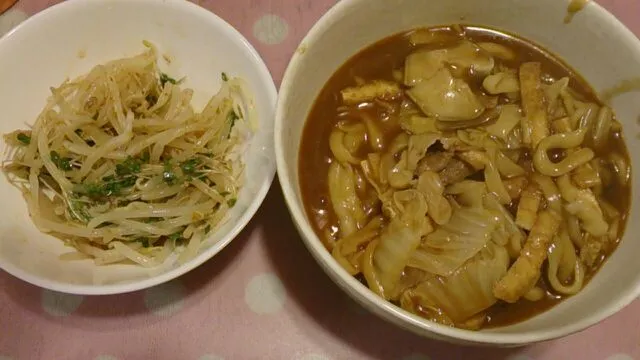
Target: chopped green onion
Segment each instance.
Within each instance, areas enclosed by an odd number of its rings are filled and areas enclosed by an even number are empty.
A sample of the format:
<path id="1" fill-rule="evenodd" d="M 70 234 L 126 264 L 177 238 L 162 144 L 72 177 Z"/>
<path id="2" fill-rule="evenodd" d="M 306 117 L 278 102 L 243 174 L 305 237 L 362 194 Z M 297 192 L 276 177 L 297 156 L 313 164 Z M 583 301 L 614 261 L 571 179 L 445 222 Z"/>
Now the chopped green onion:
<path id="1" fill-rule="evenodd" d="M 163 179 L 163 181 L 169 185 L 174 185 L 177 179 L 177 177 L 173 170 L 173 168 L 170 161 L 166 160 L 164 166 L 164 170 L 162 175 Z"/>
<path id="2" fill-rule="evenodd" d="M 145 98 L 145 99 L 151 108 L 153 106 L 157 103 L 157 97 L 153 95 L 147 95 Z"/>
<path id="3" fill-rule="evenodd" d="M 148 163 L 150 159 L 150 154 L 149 149 L 145 149 L 143 152 L 141 158 L 140 156 L 140 160 L 144 163 Z"/>
<path id="4" fill-rule="evenodd" d="M 160 78 L 161 86 L 164 87 L 167 82 L 171 83 L 172 84 L 177 84 L 177 81 L 166 74 L 164 73 L 160 73 Z"/>
<path id="5" fill-rule="evenodd" d="M 231 132 L 235 124 L 236 120 L 240 119 L 238 115 L 236 114 L 234 110 L 231 110 L 227 116 L 227 120 L 228 120 L 230 124 L 229 128 L 229 132 L 227 138 L 230 138 L 231 134 Z"/>
<path id="6" fill-rule="evenodd" d="M 51 151 L 50 154 L 50 158 L 53 163 L 61 170 L 66 171 L 68 171 L 72 169 L 71 160 L 73 159 L 66 157 L 60 157 L 60 155 L 55 151 Z"/>
<path id="7" fill-rule="evenodd" d="M 122 163 L 116 165 L 116 174 L 119 176 L 124 176 L 132 174 L 138 174 L 141 170 L 141 160 L 135 159 L 130 156 Z"/>
<path id="8" fill-rule="evenodd" d="M 31 140 L 31 137 L 23 133 L 19 133 L 18 135 L 17 133 L 17 140 L 21 142 L 26 145 L 29 145 Z"/>

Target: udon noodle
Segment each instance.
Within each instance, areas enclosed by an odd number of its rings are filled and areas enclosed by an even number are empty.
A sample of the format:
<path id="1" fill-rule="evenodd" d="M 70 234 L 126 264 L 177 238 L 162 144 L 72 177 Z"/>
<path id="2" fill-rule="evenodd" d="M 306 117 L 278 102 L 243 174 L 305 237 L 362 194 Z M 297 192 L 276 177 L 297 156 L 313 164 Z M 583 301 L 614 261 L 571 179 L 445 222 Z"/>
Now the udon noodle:
<path id="1" fill-rule="evenodd" d="M 494 310 L 577 294 L 620 239 L 626 215 L 626 203 L 612 201 L 613 196 L 629 197 L 630 168 L 621 134 L 621 126 L 611 109 L 581 88 L 581 79 L 569 71 L 555 77 L 548 72 L 549 55 L 533 57 L 491 31 L 491 36 L 474 37 L 472 29 L 455 26 L 450 28 L 422 29 L 391 38 L 355 57 L 329 82 L 312 111 L 301 148 L 301 184 L 310 215 L 327 248 L 347 272 L 362 279 L 373 292 L 407 310 L 442 324 L 470 329 L 501 325 L 491 320 Z M 325 170 L 326 181 L 318 182 L 316 167 Z M 541 52 L 529 45 L 528 51 Z"/>
<path id="2" fill-rule="evenodd" d="M 225 73 L 219 93 L 212 97 L 201 112 L 196 112 L 191 105 L 194 90 L 181 87 L 179 82 L 158 70 L 158 54 L 152 44 L 145 42 L 146 51 L 134 57 L 120 59 L 96 66 L 87 74 L 51 89 L 52 95 L 30 130 L 19 130 L 3 136 L 7 146 L 3 170 L 11 182 L 22 191 L 32 220 L 40 231 L 58 236 L 77 251 L 62 255 L 66 259 L 92 258 L 98 265 L 131 262 L 148 267 L 160 264 L 177 250 L 179 261 L 185 261 L 195 256 L 204 240 L 224 222 L 228 211 L 236 202 L 243 178 L 242 146 L 251 134 L 250 124 L 255 118 L 252 101 L 241 79 L 227 77 Z"/>

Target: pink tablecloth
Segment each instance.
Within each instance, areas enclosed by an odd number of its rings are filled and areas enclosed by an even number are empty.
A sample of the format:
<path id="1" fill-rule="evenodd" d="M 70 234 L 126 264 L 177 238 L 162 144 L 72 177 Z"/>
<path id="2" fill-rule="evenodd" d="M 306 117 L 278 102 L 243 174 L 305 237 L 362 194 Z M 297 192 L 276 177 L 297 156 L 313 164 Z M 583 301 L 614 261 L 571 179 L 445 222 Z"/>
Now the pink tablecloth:
<path id="1" fill-rule="evenodd" d="M 278 184 L 274 183 L 270 193 L 258 214 L 241 236 L 212 261 L 175 281 L 144 291 L 120 296 L 86 297 L 59 294 L 28 285 L 4 273 L 0 273 L 0 360 L 75 359 L 81 360 L 168 359 L 175 360 L 264 359 L 318 360 L 329 359 L 467 359 L 553 360 L 557 359 L 640 360 L 640 300 L 612 318 L 588 330 L 565 339 L 520 349 L 502 350 L 461 348 L 423 339 L 393 327 L 361 309 L 343 294 L 319 268 L 303 246 L 288 216 Z M 220 15 L 241 31 L 259 50 L 279 83 L 291 53 L 308 29 L 337 0 L 206 0 L 197 2 Z M 57 0 L 20 0 L 16 6 L 0 17 L 0 35 L 31 15 L 53 4 Z M 600 0 L 604 4 L 636 33 L 640 35 L 640 0 Z"/>

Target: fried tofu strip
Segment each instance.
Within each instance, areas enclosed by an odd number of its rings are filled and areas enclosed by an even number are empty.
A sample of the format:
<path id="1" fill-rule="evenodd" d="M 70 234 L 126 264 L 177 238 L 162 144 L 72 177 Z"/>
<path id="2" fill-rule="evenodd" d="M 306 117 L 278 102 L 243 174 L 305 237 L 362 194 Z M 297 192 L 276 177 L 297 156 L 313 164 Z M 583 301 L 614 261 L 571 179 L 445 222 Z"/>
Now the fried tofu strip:
<path id="1" fill-rule="evenodd" d="M 590 163 L 585 163 L 575 169 L 571 175 L 571 179 L 579 188 L 583 189 L 596 187 L 602 185 L 600 177 L 598 173 Z"/>
<path id="2" fill-rule="evenodd" d="M 516 224 L 522 228 L 527 230 L 531 230 L 535 222 L 542 198 L 541 192 L 536 183 L 530 183 L 522 193 L 518 206 L 516 216 Z"/>
<path id="3" fill-rule="evenodd" d="M 522 193 L 528 184 L 528 179 L 524 176 L 519 176 L 512 178 L 508 179 L 504 179 L 503 182 L 511 199 L 514 200 L 521 198 Z"/>
<path id="4" fill-rule="evenodd" d="M 521 65 L 519 73 L 521 95 L 524 113 L 522 121 L 523 137 L 523 143 L 534 150 L 541 140 L 549 135 L 549 127 L 544 94 L 542 87 L 541 76 L 541 64 L 537 62 L 529 62 Z"/>
<path id="5" fill-rule="evenodd" d="M 495 297 L 510 303 L 515 303 L 531 289 L 539 278 L 541 273 L 541 267 L 544 261 L 547 257 L 548 247 L 553 241 L 554 236 L 558 232 L 561 220 L 559 214 L 552 210 L 545 210 L 540 212 L 522 249 L 518 258 L 510 268 L 505 276 L 494 286 L 493 291 Z"/>
<path id="6" fill-rule="evenodd" d="M 343 102 L 348 105 L 352 105 L 364 102 L 372 101 L 376 99 L 388 100 L 392 100 L 402 95 L 402 90 L 398 84 L 394 82 L 378 80 L 367 83 L 360 86 L 344 88 L 341 92 Z"/>

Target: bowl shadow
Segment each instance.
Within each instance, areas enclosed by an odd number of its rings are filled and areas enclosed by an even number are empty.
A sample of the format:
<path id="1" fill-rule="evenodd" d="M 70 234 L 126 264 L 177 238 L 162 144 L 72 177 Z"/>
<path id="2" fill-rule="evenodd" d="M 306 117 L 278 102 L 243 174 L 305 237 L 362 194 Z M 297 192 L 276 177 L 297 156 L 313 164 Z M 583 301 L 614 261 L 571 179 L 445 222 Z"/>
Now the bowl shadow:
<path id="1" fill-rule="evenodd" d="M 286 288 L 290 299 L 303 313 L 337 341 L 369 358 L 382 359 L 420 359 L 420 355 L 435 358 L 476 359 L 502 359 L 524 352 L 525 348 L 500 349 L 459 346 L 424 338 L 402 329 L 368 312 L 338 288 L 321 269 L 308 251 L 295 228 L 284 203 L 279 183 L 276 179 L 265 203 L 263 233 L 264 246 L 274 269 Z M 303 332 L 312 332 L 304 328 L 304 323 L 296 328 Z M 309 333 L 306 338 L 313 340 L 318 335 Z M 320 349 L 323 345 L 320 340 L 316 340 Z M 303 321 L 295 317 L 293 321 Z"/>

